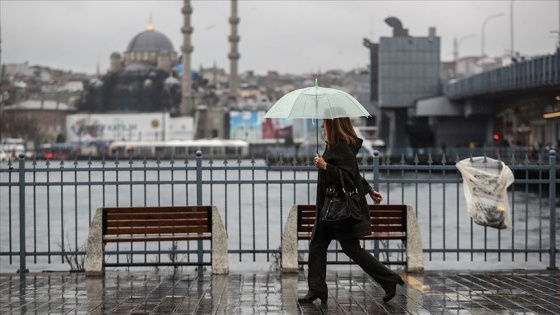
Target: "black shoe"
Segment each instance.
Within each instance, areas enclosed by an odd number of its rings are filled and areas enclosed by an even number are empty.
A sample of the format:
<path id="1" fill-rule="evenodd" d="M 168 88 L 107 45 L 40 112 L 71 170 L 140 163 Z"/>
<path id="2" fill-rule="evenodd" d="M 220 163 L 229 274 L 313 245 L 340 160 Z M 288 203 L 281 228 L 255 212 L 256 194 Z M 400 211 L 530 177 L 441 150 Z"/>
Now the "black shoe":
<path id="1" fill-rule="evenodd" d="M 395 283 L 392 285 L 391 285 L 389 290 L 386 290 L 386 295 L 384 296 L 382 300 L 386 303 L 392 299 L 396 296 L 396 288 L 397 284 L 401 285 L 402 286 L 404 285 L 404 281 L 399 277 L 399 280 Z"/>
<path id="2" fill-rule="evenodd" d="M 317 299 L 320 299 L 322 304 L 326 303 L 327 301 L 327 294 L 323 295 L 317 294 L 313 292 L 309 291 L 306 295 L 302 297 L 298 297 L 298 302 L 301 303 L 311 303 Z"/>

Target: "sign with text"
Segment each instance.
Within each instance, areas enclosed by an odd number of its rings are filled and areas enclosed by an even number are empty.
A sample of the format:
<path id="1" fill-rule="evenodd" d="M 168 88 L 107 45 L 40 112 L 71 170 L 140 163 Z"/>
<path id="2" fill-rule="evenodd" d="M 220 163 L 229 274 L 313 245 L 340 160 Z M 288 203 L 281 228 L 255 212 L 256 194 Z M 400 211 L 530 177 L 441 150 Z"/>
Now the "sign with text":
<path id="1" fill-rule="evenodd" d="M 67 142 L 78 141 L 84 142 L 101 141 L 138 141 L 191 140 L 193 136 L 193 122 L 192 117 L 171 118 L 169 113 L 124 113 L 120 114 L 78 114 L 68 115 L 66 120 L 67 134 Z"/>

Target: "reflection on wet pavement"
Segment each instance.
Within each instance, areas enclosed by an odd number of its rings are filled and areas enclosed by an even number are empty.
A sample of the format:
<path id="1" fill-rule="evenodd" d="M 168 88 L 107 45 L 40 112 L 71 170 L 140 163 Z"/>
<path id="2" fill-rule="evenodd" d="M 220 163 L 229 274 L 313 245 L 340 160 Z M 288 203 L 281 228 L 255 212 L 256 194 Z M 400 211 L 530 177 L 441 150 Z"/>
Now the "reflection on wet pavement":
<path id="1" fill-rule="evenodd" d="M 560 272 L 545 270 L 494 271 L 476 272 L 472 271 L 442 272 L 429 271 L 422 274 L 401 274 L 406 284 L 398 289 L 396 297 L 388 303 L 381 302 L 384 292 L 372 279 L 360 271 L 341 271 L 328 273 L 329 300 L 326 304 L 321 305 L 318 299 L 314 304 L 297 304 L 297 296 L 307 292 L 306 271 L 295 274 L 283 274 L 275 272 L 246 272 L 212 276 L 209 272 L 133 271 L 109 271 L 101 278 L 87 278 L 81 273 L 0 274 L 0 314 L 269 314 L 555 314 L 560 313 Z"/>

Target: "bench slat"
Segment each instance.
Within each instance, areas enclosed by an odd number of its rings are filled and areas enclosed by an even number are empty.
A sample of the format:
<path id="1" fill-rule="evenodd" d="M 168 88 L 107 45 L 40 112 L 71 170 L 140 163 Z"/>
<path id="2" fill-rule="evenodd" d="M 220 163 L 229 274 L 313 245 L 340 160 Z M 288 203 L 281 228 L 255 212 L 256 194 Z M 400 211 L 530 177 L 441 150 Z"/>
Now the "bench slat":
<path id="1" fill-rule="evenodd" d="M 211 206 L 176 206 L 172 207 L 132 207 L 104 208 L 105 213 L 139 213 L 146 212 L 150 213 L 167 212 L 189 212 L 193 213 L 200 212 L 205 213 L 211 211 Z"/>
<path id="2" fill-rule="evenodd" d="M 397 240 L 402 240 L 406 239 L 406 233 L 399 232 L 383 233 L 382 233 L 375 232 L 370 235 L 360 237 L 360 239 L 371 240 L 384 240 L 388 239 Z M 310 240 L 311 236 L 311 232 L 298 232 L 298 239 L 301 240 Z"/>
<path id="3" fill-rule="evenodd" d="M 373 210 L 371 211 L 370 212 L 370 216 L 373 217 L 392 217 L 401 218 L 402 216 L 402 211 L 392 210 Z"/>
<path id="4" fill-rule="evenodd" d="M 406 240 L 406 205 L 368 205 L 370 212 L 372 229 L 373 233 L 371 235 L 360 237 L 360 239 L 399 239 Z M 316 205 L 298 205 L 298 221 L 297 223 L 298 239 L 310 239 L 311 234 L 315 221 L 316 212 L 315 209 Z"/>
<path id="5" fill-rule="evenodd" d="M 401 226 L 404 223 L 402 218 L 372 218 L 371 221 L 372 225 L 397 225 Z"/>
<path id="6" fill-rule="evenodd" d="M 184 226 L 180 227 L 161 227 L 153 228 L 135 227 L 127 228 L 129 227 L 121 228 L 108 228 L 105 234 L 115 235 L 130 234 L 155 234 L 178 233 L 205 233 L 210 232 L 207 226 Z"/>
<path id="7" fill-rule="evenodd" d="M 146 237 L 142 236 L 134 237 L 105 237 L 102 241 L 112 243 L 119 242 L 137 242 L 160 241 L 170 241 L 193 240 L 211 240 L 211 234 L 188 234 L 190 235 L 160 236 L 154 236 Z"/>
<path id="8" fill-rule="evenodd" d="M 192 225 L 197 226 L 201 225 L 206 226 L 209 224 L 208 219 L 184 220 L 186 219 L 165 219 L 161 220 L 113 220 L 107 221 L 107 228 L 122 227 L 167 227 Z"/>
<path id="9" fill-rule="evenodd" d="M 146 219 L 154 220 L 171 219 L 199 219 L 208 217 L 207 213 L 202 212 L 186 213 L 165 213 L 162 212 L 158 213 L 140 213 L 136 214 L 130 213 L 107 213 L 106 217 L 108 221 L 115 220 L 123 220 Z"/>

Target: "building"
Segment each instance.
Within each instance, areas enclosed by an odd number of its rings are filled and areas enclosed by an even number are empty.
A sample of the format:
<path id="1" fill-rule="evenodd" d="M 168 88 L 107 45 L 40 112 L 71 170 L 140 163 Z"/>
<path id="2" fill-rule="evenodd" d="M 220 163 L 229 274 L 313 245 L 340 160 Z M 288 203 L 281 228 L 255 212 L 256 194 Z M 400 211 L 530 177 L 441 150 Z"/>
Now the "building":
<path id="1" fill-rule="evenodd" d="M 416 100 L 441 94 L 440 67 L 440 39 L 436 34 L 435 28 L 430 28 L 427 36 L 412 37 L 408 34 L 408 30 L 403 28 L 402 24 L 397 18 L 391 17 L 384 21 L 393 28 L 393 37 L 380 37 L 378 68 L 378 104 L 380 111 L 378 118 L 379 138 L 383 139 L 390 150 L 419 146 L 431 146 L 432 136 L 426 120 L 416 119 L 414 111 Z"/>
<path id="2" fill-rule="evenodd" d="M 69 112 L 73 112 L 73 109 L 64 103 L 46 100 L 29 100 L 10 106 L 5 106 L 0 112 L 0 132 L 2 138 L 21 138 L 27 141 L 26 146 L 27 150 L 37 149 L 40 144 L 54 142 L 62 142 L 66 141 L 66 118 Z"/>

